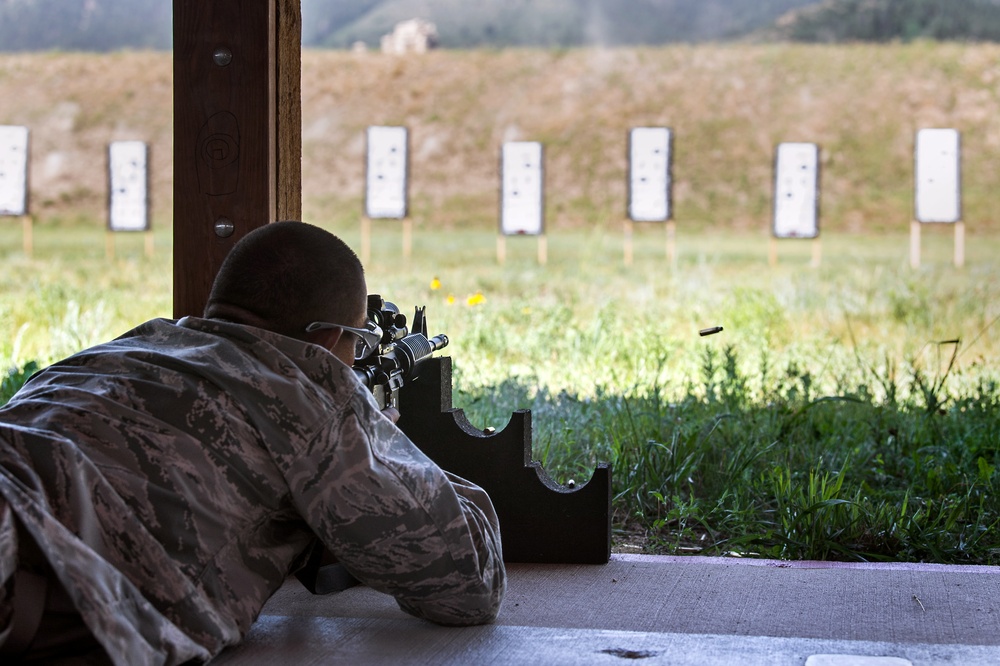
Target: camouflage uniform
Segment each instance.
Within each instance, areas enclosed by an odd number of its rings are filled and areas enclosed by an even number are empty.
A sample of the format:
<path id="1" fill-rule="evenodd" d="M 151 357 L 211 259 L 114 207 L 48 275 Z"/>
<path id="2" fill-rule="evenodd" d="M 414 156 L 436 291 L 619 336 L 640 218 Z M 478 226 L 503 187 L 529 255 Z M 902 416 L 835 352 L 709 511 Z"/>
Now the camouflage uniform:
<path id="1" fill-rule="evenodd" d="M 486 493 L 472 484 L 444 473 L 386 419 L 350 369 L 321 347 L 259 329 L 213 320 L 149 321 L 116 340 L 72 356 L 35 376 L 0 413 L 0 583 L 8 579 L 18 564 L 16 517 L 38 542 L 90 630 L 118 664 L 179 663 L 191 659 L 205 660 L 242 639 L 263 605 L 318 538 L 357 579 L 395 597 L 403 610 L 436 623 L 460 625 L 488 622 L 496 617 L 506 585 L 497 519 Z"/>

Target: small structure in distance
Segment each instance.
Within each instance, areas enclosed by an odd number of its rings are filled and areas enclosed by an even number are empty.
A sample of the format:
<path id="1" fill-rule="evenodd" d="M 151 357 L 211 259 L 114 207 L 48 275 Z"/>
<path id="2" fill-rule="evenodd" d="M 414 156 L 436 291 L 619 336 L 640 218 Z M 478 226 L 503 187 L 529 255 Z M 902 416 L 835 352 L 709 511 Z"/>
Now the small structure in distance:
<path id="1" fill-rule="evenodd" d="M 381 37 L 381 49 L 383 53 L 401 55 L 413 53 L 425 53 L 438 46 L 438 35 L 436 25 L 423 19 L 415 18 L 397 23 L 392 32 Z"/>

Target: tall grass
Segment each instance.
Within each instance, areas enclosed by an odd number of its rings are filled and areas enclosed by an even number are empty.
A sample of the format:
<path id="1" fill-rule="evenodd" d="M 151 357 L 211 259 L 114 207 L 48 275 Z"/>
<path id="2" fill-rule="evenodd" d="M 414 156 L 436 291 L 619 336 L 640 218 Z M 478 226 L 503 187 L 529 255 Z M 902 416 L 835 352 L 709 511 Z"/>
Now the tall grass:
<path id="1" fill-rule="evenodd" d="M 671 390 L 659 385 L 615 393 L 600 389 L 592 397 L 536 390 L 530 382 L 502 384 L 501 395 L 519 395 L 536 413 L 538 453 L 550 471 L 563 478 L 586 479 L 593 461 L 606 460 L 614 466 L 615 522 L 623 542 L 638 535 L 645 548 L 663 552 L 733 553 L 788 558 L 996 563 L 1000 558 L 1000 520 L 996 468 L 1000 455 L 1000 387 L 995 378 L 980 375 L 967 386 L 940 375 L 931 382 L 919 367 L 907 367 L 904 379 L 882 378 L 886 386 L 846 385 L 827 395 L 814 391 L 811 374 L 793 361 L 770 376 L 756 396 L 749 391 L 750 378 L 740 372 L 736 348 L 727 345 L 721 352 L 705 346 L 700 378 Z M 472 391 L 472 411 L 485 410 L 493 397 L 493 386 Z"/>
<path id="2" fill-rule="evenodd" d="M 412 130 L 413 257 L 403 258 L 397 224 L 378 222 L 368 286 L 403 307 L 426 303 L 432 329 L 449 333 L 456 369 L 456 404 L 480 425 L 502 426 L 514 408 L 534 410 L 535 454 L 557 478 L 585 480 L 598 459 L 615 464 L 615 525 L 622 540 L 669 552 L 734 552 L 777 556 L 997 561 L 998 371 L 1000 356 L 1000 242 L 993 217 L 998 150 L 997 45 L 917 44 L 873 46 L 742 45 L 656 48 L 438 52 L 415 60 L 308 51 L 303 58 L 303 202 L 307 220 L 327 225 L 358 248 L 365 126 L 403 123 Z M 121 333 L 148 317 L 171 315 L 171 236 L 158 218 L 154 257 L 144 257 L 141 238 L 119 234 L 115 259 L 108 259 L 98 218 L 105 205 L 103 169 L 94 169 L 110 140 L 143 138 L 152 144 L 154 215 L 170 215 L 170 54 L 22 55 L 0 58 L 0 122 L 32 127 L 34 211 L 39 218 L 33 257 L 24 257 L 17 225 L 0 224 L 0 366 L 13 369 L 0 390 L 12 391 L 32 368 Z M 963 132 L 963 207 L 969 227 L 968 264 L 961 272 L 950 267 L 950 228 L 924 230 L 924 268 L 908 269 L 905 231 L 912 209 L 912 142 L 917 128 L 955 127 Z M 665 261 L 662 227 L 639 225 L 634 266 L 623 266 L 618 225 L 624 213 L 625 131 L 643 124 L 668 125 L 676 131 L 675 188 L 679 258 L 675 268 Z M 810 269 L 808 243 L 782 243 L 778 267 L 767 265 L 767 221 L 774 145 L 789 140 L 816 141 L 823 149 L 823 265 Z M 509 239 L 506 264 L 495 261 L 496 151 L 503 140 L 545 141 L 550 262 L 537 265 L 534 239 Z M 724 333 L 700 340 L 697 330 L 723 324 Z"/>
<path id="3" fill-rule="evenodd" d="M 586 481 L 598 460 L 614 464 L 615 523 L 621 548 L 633 541 L 658 552 L 734 553 L 787 558 L 856 559 L 993 563 L 1000 561 L 996 467 L 1000 461 L 999 284 L 989 236 L 974 243 L 978 257 L 961 271 L 950 266 L 951 236 L 938 228 L 926 244 L 923 269 L 908 268 L 904 237 L 835 237 L 824 242 L 824 262 L 818 270 L 808 267 L 808 244 L 782 244 L 778 267 L 766 265 L 766 239 L 756 236 L 683 238 L 677 270 L 665 264 L 659 231 L 647 230 L 636 266 L 624 268 L 614 234 L 579 234 L 551 240 L 552 265 L 540 268 L 534 260 L 534 240 L 520 238 L 519 255 L 502 268 L 494 263 L 490 236 L 465 235 L 463 259 L 453 267 L 446 258 L 422 269 L 416 256 L 403 271 L 375 259 L 373 286 L 401 302 L 428 302 L 432 328 L 448 331 L 458 375 L 456 402 L 476 425 L 502 427 L 511 408 L 530 407 L 535 425 L 534 454 L 558 480 Z M 421 269 L 433 272 L 444 285 L 440 291 L 412 283 Z M 696 331 L 719 323 L 726 330 L 703 340 Z M 387 232 L 381 252 L 391 252 L 397 241 Z M 486 301 L 469 307 L 465 297 L 481 292 Z"/>
<path id="4" fill-rule="evenodd" d="M 778 266 L 768 267 L 766 235 L 679 234 L 677 267 L 665 262 L 662 227 L 638 230 L 635 264 L 623 266 L 620 234 L 597 230 L 554 233 L 549 239 L 549 263 L 536 263 L 536 238 L 508 238 L 508 261 L 498 265 L 494 233 L 468 230 L 433 232 L 417 225 L 412 257 L 401 257 L 401 232 L 395 224 L 379 222 L 367 270 L 369 288 L 406 309 L 427 304 L 431 333 L 446 332 L 456 370 L 454 401 L 476 425 L 502 427 L 514 409 L 533 410 L 534 455 L 558 481 L 584 483 L 599 460 L 613 463 L 615 547 L 674 553 L 736 553 L 746 556 L 988 563 L 1000 563 L 998 486 L 1000 459 L 1000 287 L 995 236 L 972 234 L 965 269 L 951 267 L 949 230 L 925 231 L 924 266 L 915 272 L 907 266 L 907 239 L 902 236 L 825 236 L 822 266 L 811 269 L 809 243 L 781 244 Z M 144 257 L 141 238 L 120 236 L 114 260 L 104 255 L 104 233 L 83 227 L 41 227 L 37 231 L 34 258 L 23 257 L 17 229 L 0 229 L 0 252 L 7 267 L 0 299 L 0 357 L 11 372 L 0 390 L 11 390 L 31 369 L 84 346 L 117 335 L 148 317 L 170 315 L 171 234 L 158 230 L 155 256 Z M 357 248 L 360 227 L 351 220 L 334 220 L 328 226 Z M 722 324 L 724 332 L 701 339 L 698 329 Z"/>

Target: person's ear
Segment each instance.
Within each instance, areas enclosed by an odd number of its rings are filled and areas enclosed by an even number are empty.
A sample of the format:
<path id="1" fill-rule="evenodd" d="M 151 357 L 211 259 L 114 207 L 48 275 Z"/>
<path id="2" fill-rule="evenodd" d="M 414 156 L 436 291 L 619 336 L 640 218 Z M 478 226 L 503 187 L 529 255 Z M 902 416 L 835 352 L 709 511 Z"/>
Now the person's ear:
<path id="1" fill-rule="evenodd" d="M 331 352 L 344 334 L 343 329 L 337 328 L 331 328 L 329 329 L 321 329 L 307 333 L 307 340 L 312 343 L 319 345 Z"/>

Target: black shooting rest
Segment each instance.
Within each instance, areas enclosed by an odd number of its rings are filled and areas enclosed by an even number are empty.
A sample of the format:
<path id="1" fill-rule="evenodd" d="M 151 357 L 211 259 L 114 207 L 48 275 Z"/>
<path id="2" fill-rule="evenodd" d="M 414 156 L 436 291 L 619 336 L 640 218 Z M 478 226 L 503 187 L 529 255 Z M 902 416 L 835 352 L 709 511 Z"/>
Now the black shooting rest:
<path id="1" fill-rule="evenodd" d="M 401 418 L 398 425 L 422 451 L 444 469 L 475 483 L 488 492 L 497 512 L 500 523 L 504 558 L 505 562 L 603 564 L 609 562 L 611 546 L 611 469 L 609 464 L 599 464 L 588 482 L 570 489 L 553 481 L 538 462 L 531 460 L 532 442 L 531 414 L 529 410 L 514 411 L 506 428 L 495 433 L 486 434 L 469 423 L 462 410 L 452 408 L 452 367 L 450 357 L 436 357 L 424 360 L 417 379 L 405 385 L 400 393 Z"/>
<path id="2" fill-rule="evenodd" d="M 570 489 L 554 482 L 538 462 L 531 460 L 532 433 L 530 410 L 516 410 L 504 430 L 487 434 L 470 424 L 461 409 L 452 408 L 452 367 L 450 357 L 434 357 L 422 361 L 418 378 L 406 383 L 400 392 L 400 427 L 421 450 L 444 469 L 475 483 L 489 493 L 500 522 L 504 562 L 520 563 L 603 564 L 609 562 L 611 549 L 611 466 L 604 463 L 598 465 L 588 483 Z M 308 589 L 319 594 L 339 591 L 357 583 L 340 565 L 329 563 L 319 548 L 307 565 L 297 576 Z"/>

